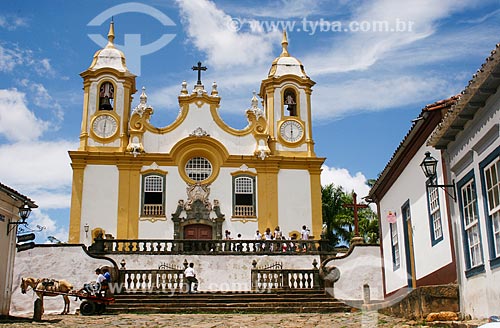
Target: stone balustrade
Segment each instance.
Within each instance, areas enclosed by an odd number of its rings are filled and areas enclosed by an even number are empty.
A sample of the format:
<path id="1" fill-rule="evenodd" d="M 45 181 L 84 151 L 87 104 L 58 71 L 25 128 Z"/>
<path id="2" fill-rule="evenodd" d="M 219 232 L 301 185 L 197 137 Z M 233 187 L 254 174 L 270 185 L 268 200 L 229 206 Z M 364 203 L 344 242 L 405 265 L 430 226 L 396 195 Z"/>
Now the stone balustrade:
<path id="1" fill-rule="evenodd" d="M 244 255 L 267 254 L 291 255 L 306 254 L 306 255 L 317 254 L 345 253 L 348 249 L 338 248 L 328 248 L 326 242 L 315 240 L 148 240 L 102 239 L 96 238 L 93 243 L 89 248 L 89 252 L 96 254 L 142 254 L 155 255 L 178 254 L 205 254 Z"/>

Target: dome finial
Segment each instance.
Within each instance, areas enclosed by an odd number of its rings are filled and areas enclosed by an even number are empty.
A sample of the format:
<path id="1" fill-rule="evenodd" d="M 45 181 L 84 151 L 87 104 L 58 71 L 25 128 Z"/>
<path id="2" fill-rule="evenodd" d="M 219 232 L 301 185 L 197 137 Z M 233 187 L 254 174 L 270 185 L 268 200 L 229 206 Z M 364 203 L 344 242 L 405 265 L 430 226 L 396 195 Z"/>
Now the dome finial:
<path id="1" fill-rule="evenodd" d="M 108 34 L 108 43 L 107 47 L 114 47 L 114 41 L 115 37 L 114 30 L 114 23 L 113 16 L 110 23 L 110 26 Z"/>
<path id="2" fill-rule="evenodd" d="M 281 57 L 288 57 L 290 56 L 287 49 L 288 45 L 287 34 L 286 35 L 286 30 L 283 30 L 283 38 L 281 43 L 282 47 L 282 52 L 280 56 Z"/>

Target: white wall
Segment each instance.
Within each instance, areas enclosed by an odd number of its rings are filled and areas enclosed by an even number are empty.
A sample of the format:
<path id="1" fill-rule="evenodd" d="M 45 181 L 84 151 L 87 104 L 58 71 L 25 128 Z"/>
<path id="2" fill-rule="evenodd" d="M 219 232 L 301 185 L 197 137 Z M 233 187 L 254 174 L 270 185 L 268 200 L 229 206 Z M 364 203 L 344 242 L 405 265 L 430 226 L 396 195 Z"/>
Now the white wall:
<path id="1" fill-rule="evenodd" d="M 311 185 L 309 172 L 306 170 L 299 170 L 281 169 L 278 174 L 278 207 L 279 225 L 282 231 L 287 235 L 291 231 L 296 230 L 300 232 L 303 225 L 306 225 L 310 230 L 312 225 L 311 194 Z M 272 232 L 275 227 L 270 227 Z"/>
<path id="2" fill-rule="evenodd" d="M 447 152 L 450 159 L 451 177 L 457 183 L 461 180 L 470 172 L 474 172 L 480 230 L 481 234 L 482 252 L 484 267 L 484 272 L 471 276 L 467 278 L 465 274 L 466 268 L 465 254 L 468 250 L 464 249 L 462 225 L 462 220 L 459 209 L 459 202 L 456 203 L 452 213 L 453 221 L 459 236 L 457 242 L 457 253 L 460 270 L 459 274 L 461 311 L 475 318 L 485 318 L 491 315 L 500 313 L 500 268 L 492 268 L 489 261 L 491 257 L 488 243 L 489 239 L 487 229 L 485 209 L 484 205 L 486 201 L 482 191 L 483 185 L 480 175 L 479 164 L 500 145 L 500 131 L 499 127 L 500 117 L 500 92 L 489 98 L 481 112 L 476 114 L 473 121 L 469 122 L 464 131 L 458 135 L 456 141 L 449 144 Z M 456 193 L 460 193 L 459 188 Z"/>
<path id="3" fill-rule="evenodd" d="M 87 165 L 84 172 L 85 177 L 83 186 L 82 199 L 81 226 L 80 240 L 88 244 L 91 240 L 90 231 L 98 227 L 104 229 L 106 233 L 112 234 L 116 239 L 117 231 L 118 193 L 119 183 L 118 170 L 116 166 L 112 165 Z M 87 239 L 83 228 L 85 223 L 89 225 L 89 236 Z"/>
<path id="4" fill-rule="evenodd" d="M 386 292 L 390 293 L 408 285 L 404 232 L 404 225 L 401 207 L 409 200 L 413 230 L 413 236 L 416 276 L 417 281 L 451 262 L 452 256 L 446 206 L 446 193 L 439 188 L 439 195 L 443 240 L 432 246 L 431 239 L 431 229 L 429 218 L 426 189 L 426 178 L 421 169 L 420 165 L 426 151 L 430 151 L 432 156 L 441 162 L 440 152 L 432 148 L 422 146 L 384 196 L 380 201 L 381 223 L 381 239 L 383 243 L 384 267 L 386 288 Z M 401 262 L 399 269 L 393 271 L 390 226 L 387 220 L 387 214 L 389 210 L 396 210 L 398 235 Z M 442 166 L 438 165 L 437 174 L 439 183 L 443 184 Z"/>

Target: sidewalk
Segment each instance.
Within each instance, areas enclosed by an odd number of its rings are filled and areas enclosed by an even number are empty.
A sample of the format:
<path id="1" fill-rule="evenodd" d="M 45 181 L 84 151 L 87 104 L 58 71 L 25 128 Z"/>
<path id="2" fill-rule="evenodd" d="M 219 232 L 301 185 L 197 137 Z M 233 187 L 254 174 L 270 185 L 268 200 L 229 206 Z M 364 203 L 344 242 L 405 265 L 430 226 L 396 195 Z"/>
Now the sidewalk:
<path id="1" fill-rule="evenodd" d="M 85 328 L 94 327 L 183 327 L 199 327 L 203 328 L 228 327 L 295 327 L 299 328 L 316 327 L 340 327 L 344 328 L 365 327 L 369 328 L 380 327 L 433 327 L 429 324 L 425 325 L 404 319 L 391 317 L 373 312 L 356 312 L 354 313 L 343 313 L 321 314 L 310 313 L 298 314 L 127 314 L 92 316 L 70 315 L 56 315 L 52 314 L 44 315 L 42 322 L 32 322 L 27 318 L 16 318 L 12 320 L 0 320 L 0 328 L 7 327 L 11 328 L 46 327 Z M 455 324 L 447 323 L 434 324 L 434 327 L 444 327 L 475 328 L 485 321 L 473 321 Z"/>

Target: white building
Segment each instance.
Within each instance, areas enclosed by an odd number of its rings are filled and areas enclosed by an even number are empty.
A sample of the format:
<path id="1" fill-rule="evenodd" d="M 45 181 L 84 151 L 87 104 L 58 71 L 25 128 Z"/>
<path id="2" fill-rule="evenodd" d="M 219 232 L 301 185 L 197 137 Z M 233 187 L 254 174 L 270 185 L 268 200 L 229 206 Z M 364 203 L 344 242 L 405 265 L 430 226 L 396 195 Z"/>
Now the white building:
<path id="1" fill-rule="evenodd" d="M 198 82 L 193 87 L 181 82 L 178 98 L 180 112 L 174 122 L 164 127 L 154 127 L 149 120 L 153 112 L 143 88 L 138 107 L 131 108 L 132 97 L 135 92 L 135 76 L 127 69 L 124 54 L 114 47 L 114 28 L 111 24 L 106 48 L 97 51 L 89 68 L 81 74 L 84 81 L 84 100 L 79 150 L 69 151 L 73 173 L 73 183 L 69 239 L 70 243 L 90 243 L 99 233 L 109 238 L 130 239 L 222 239 L 224 230 L 241 233 L 243 239 L 253 239 L 256 230 L 264 231 L 279 226 L 285 234 L 298 233 L 303 224 L 309 227 L 313 236 L 319 237 L 322 228 L 320 172 L 324 158 L 318 158 L 314 151 L 311 116 L 311 97 L 313 82 L 306 74 L 302 63 L 287 52 L 288 42 L 284 33 L 281 54 L 272 63 L 268 74 L 262 82 L 259 95 L 263 100 L 260 109 L 258 96 L 249 97 L 250 106 L 246 111 L 248 126 L 240 130 L 228 126 L 220 117 L 218 111 L 223 104 L 215 82 L 206 90 L 201 80 L 201 63 L 192 68 L 198 70 Z M 187 67 L 186 74 L 192 74 L 191 69 Z"/>
<path id="2" fill-rule="evenodd" d="M 5 316 L 9 315 L 9 311 L 12 294 L 14 263 L 16 252 L 16 238 L 18 225 L 25 221 L 29 212 L 20 213 L 21 208 L 24 210 L 38 207 L 32 200 L 13 189 L 5 185 L 0 183 L 0 233 L 2 237 L 0 239 L 0 316 Z M 20 215 L 24 215 L 24 220 Z"/>
<path id="3" fill-rule="evenodd" d="M 482 318 L 500 313 L 500 144 L 500 93 L 498 89 L 500 82 L 500 61 L 499 44 L 464 90 L 456 104 L 452 106 L 430 139 L 429 145 L 441 150 L 449 171 L 448 181 L 455 181 L 458 199 L 451 209 L 452 220 L 457 243 L 457 260 L 459 268 L 460 299 L 461 311 L 474 317 Z"/>
<path id="4" fill-rule="evenodd" d="M 433 181 L 426 178 L 420 166 L 426 152 L 430 152 L 435 158 L 440 158 L 440 152 L 426 145 L 428 138 L 446 111 L 455 102 L 457 97 L 453 97 L 425 107 L 395 152 L 368 195 L 377 204 L 381 235 L 381 249 L 383 261 L 384 293 L 386 297 L 399 292 L 404 292 L 421 286 L 454 283 L 457 277 L 450 219 L 447 208 L 451 199 L 442 188 L 428 187 L 429 184 L 444 184 L 443 167 L 438 167 L 436 177 Z"/>

